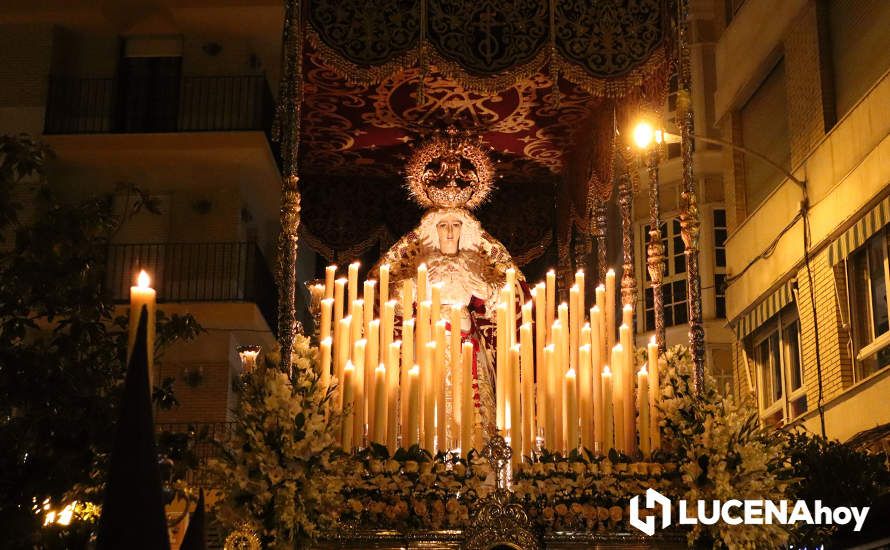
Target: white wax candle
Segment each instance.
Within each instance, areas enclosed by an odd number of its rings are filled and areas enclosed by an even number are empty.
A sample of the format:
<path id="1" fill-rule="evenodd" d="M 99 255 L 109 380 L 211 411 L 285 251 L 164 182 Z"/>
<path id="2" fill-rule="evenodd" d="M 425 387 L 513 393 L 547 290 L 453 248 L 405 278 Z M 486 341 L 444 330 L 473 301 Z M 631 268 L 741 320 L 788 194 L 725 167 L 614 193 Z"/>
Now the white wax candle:
<path id="1" fill-rule="evenodd" d="M 347 283 L 347 279 L 341 278 L 335 281 L 334 301 L 333 312 L 333 333 L 335 366 L 335 371 L 339 381 L 342 374 L 342 370 L 345 366 L 345 362 L 341 364 L 336 363 L 336 359 L 339 355 L 337 350 L 341 343 L 340 332 L 342 325 L 341 321 L 344 317 L 344 310 L 346 309 L 345 300 L 345 291 Z M 348 332 L 348 324 L 347 327 L 347 341 L 350 336 Z"/>
<path id="2" fill-rule="evenodd" d="M 338 335 L 335 339 L 334 351 L 335 367 L 335 372 L 338 382 L 342 386 L 344 369 L 352 353 L 352 346 L 350 336 L 351 316 L 347 316 L 340 320 Z"/>
<path id="3" fill-rule="evenodd" d="M 389 301 L 390 270 L 390 266 L 387 262 L 380 266 L 379 273 L 380 284 L 379 285 L 379 294 L 380 304 L 384 304 Z"/>
<path id="4" fill-rule="evenodd" d="M 363 326 L 365 330 L 365 334 L 367 334 L 367 328 L 370 322 L 374 317 L 376 286 L 376 280 L 367 280 L 364 282 L 363 295 Z"/>
<path id="5" fill-rule="evenodd" d="M 528 454 L 533 450 L 536 436 L 534 398 L 534 365 L 533 361 L 534 353 L 532 342 L 532 327 L 530 323 L 524 323 L 520 328 L 520 354 L 521 388 L 522 445 L 523 453 Z"/>
<path id="6" fill-rule="evenodd" d="M 581 316 L 580 312 L 579 295 L 579 289 L 577 285 L 573 285 L 570 289 L 569 314 L 570 322 L 569 347 L 570 345 L 569 366 L 576 369 L 578 368 L 578 350 L 581 326 L 580 321 Z"/>
<path id="7" fill-rule="evenodd" d="M 611 348 L 615 342 L 616 291 L 616 277 L 614 269 L 608 269 L 606 277 L 605 309 L 604 311 L 607 343 L 607 347 Z M 618 367 L 613 365 L 613 369 Z"/>
<path id="8" fill-rule="evenodd" d="M 589 450 L 594 450 L 593 416 L 592 385 L 593 379 L 591 369 L 589 335 L 590 330 L 589 325 L 585 325 L 585 329 L 582 329 L 582 342 L 587 336 L 587 342 L 579 348 L 579 368 L 578 373 L 579 413 L 581 425 L 581 443 L 583 447 Z"/>
<path id="9" fill-rule="evenodd" d="M 543 283 L 537 285 L 533 291 L 533 295 L 535 319 L 535 361 L 539 369 L 543 367 L 543 356 L 547 332 L 545 304 L 546 292 L 546 287 Z M 543 385 L 540 371 L 537 375 L 537 385 L 539 388 Z M 538 413 L 538 423 L 543 422 L 540 410 Z M 538 402 L 539 406 L 543 402 L 539 397 Z M 538 395 L 541 395 L 539 391 Z"/>
<path id="10" fill-rule="evenodd" d="M 130 287 L 130 307 L 128 345 L 128 362 L 135 344 L 139 322 L 143 306 L 147 309 L 146 343 L 149 383 L 150 389 L 154 383 L 154 353 L 156 334 L 156 292 L 150 285 L 151 281 L 148 274 L 142 269 L 137 278 L 137 284 Z"/>
<path id="11" fill-rule="evenodd" d="M 404 322 L 402 332 L 402 355 L 400 377 L 400 410 L 401 424 L 403 428 L 407 425 L 408 405 L 410 386 L 409 388 L 408 374 L 410 369 L 416 362 L 414 352 L 414 320 L 412 319 Z"/>
<path id="12" fill-rule="evenodd" d="M 462 346 L 462 358 L 463 378 L 464 382 L 461 388 L 462 400 L 461 417 L 461 452 L 463 456 L 466 456 L 473 446 L 473 437 L 475 421 L 475 410 L 472 369 L 473 365 L 473 346 L 472 342 L 465 342 Z"/>
<path id="13" fill-rule="evenodd" d="M 436 424 L 435 414 L 436 400 L 434 392 L 433 373 L 435 358 L 434 360 L 436 346 L 435 342 L 428 342 L 424 348 L 424 364 L 422 367 L 421 373 L 423 412 L 423 436 L 424 448 L 432 454 L 436 452 L 435 446 Z"/>
<path id="14" fill-rule="evenodd" d="M 441 318 L 442 296 L 442 290 L 443 286 L 442 283 L 437 283 L 430 285 L 431 291 L 431 297 L 430 322 L 431 326 L 435 326 Z"/>
<path id="15" fill-rule="evenodd" d="M 547 343 L 552 343 L 551 329 L 555 318 L 556 298 L 556 278 L 555 271 L 549 270 L 546 274 L 546 305 L 546 316 L 547 338 Z"/>
<path id="16" fill-rule="evenodd" d="M 506 421 L 505 411 L 506 377 L 508 359 L 507 315 L 506 310 L 506 304 L 500 303 L 496 309 L 496 381 L 495 385 L 496 399 L 496 425 L 499 430 L 504 430 Z"/>
<path id="17" fill-rule="evenodd" d="M 414 281 L 411 279 L 406 279 L 403 281 L 402 298 L 402 302 L 401 304 L 403 321 L 414 317 Z"/>
<path id="18" fill-rule="evenodd" d="M 564 379 L 565 413 L 566 452 L 570 452 L 578 447 L 578 427 L 579 423 L 577 387 L 577 382 L 575 370 L 571 368 L 566 373 Z"/>
<path id="19" fill-rule="evenodd" d="M 596 304 L 601 316 L 601 320 L 599 327 L 600 354 L 603 363 L 607 363 L 611 348 L 608 343 L 605 311 L 606 303 L 605 297 L 606 291 L 604 284 L 601 284 L 596 287 L 595 293 L 596 297 Z"/>
<path id="20" fill-rule="evenodd" d="M 602 442 L 603 444 L 602 450 L 603 454 L 607 454 L 609 449 L 615 448 L 613 437 L 613 426 L 614 418 L 613 413 L 614 409 L 612 396 L 613 390 L 612 375 L 609 366 L 604 365 L 601 378 L 602 382 L 603 408 Z"/>
<path id="21" fill-rule="evenodd" d="M 462 309 L 457 305 L 450 307 L 450 351 L 449 370 L 451 378 L 451 392 L 452 414 L 451 422 L 452 438 L 457 438 L 459 433 L 459 421 L 463 404 L 462 395 L 460 391 L 461 386 L 464 382 L 463 375 L 461 352 L 461 319 Z"/>
<path id="22" fill-rule="evenodd" d="M 353 344 L 363 337 L 364 319 L 364 313 L 363 300 L 358 300 L 353 301 L 350 316 L 352 321 L 350 331 L 350 337 Z M 354 357 L 353 357 L 353 363 L 357 362 Z"/>
<path id="23" fill-rule="evenodd" d="M 419 303 L 429 299 L 428 292 L 428 270 L 425 263 L 421 263 L 417 269 L 417 296 L 416 301 Z"/>
<path id="24" fill-rule="evenodd" d="M 436 423 L 436 434 L 437 450 L 442 450 L 446 449 L 446 437 L 448 420 L 446 417 L 446 406 L 445 383 L 446 375 L 445 354 L 447 346 L 446 337 L 446 320 L 439 320 L 435 325 L 434 330 L 434 334 L 436 346 L 434 356 L 433 386 L 434 390 L 437 422 Z"/>
<path id="25" fill-rule="evenodd" d="M 397 302 L 394 299 L 383 303 L 381 322 L 381 335 L 380 333 L 381 350 L 387 350 L 393 341 L 394 333 L 394 324 L 395 310 Z M 390 368 L 388 364 L 386 368 Z"/>
<path id="26" fill-rule="evenodd" d="M 614 426 L 615 449 L 621 452 L 627 452 L 627 444 L 625 439 L 624 420 L 624 405 L 623 400 L 624 394 L 623 385 L 625 382 L 621 375 L 624 363 L 624 356 L 623 348 L 620 343 L 612 347 L 611 363 L 615 367 L 612 373 L 614 376 L 611 398 L 612 404 L 612 415 Z"/>
<path id="27" fill-rule="evenodd" d="M 645 364 L 637 374 L 638 382 L 639 435 L 640 445 L 640 450 L 645 458 L 649 455 L 651 451 L 649 431 L 650 433 L 650 413 L 648 375 Z"/>
<path id="28" fill-rule="evenodd" d="M 624 304 L 622 311 L 622 324 L 626 325 L 629 327 L 633 327 L 633 323 L 634 309 L 631 304 Z"/>
<path id="29" fill-rule="evenodd" d="M 331 324 L 334 302 L 334 298 L 326 298 L 321 301 L 321 311 L 319 331 L 319 342 L 327 338 L 331 335 Z"/>
<path id="30" fill-rule="evenodd" d="M 345 366 L 343 372 L 343 379 L 341 384 L 342 390 L 342 399 L 341 413 L 342 417 L 341 434 L 341 446 L 344 450 L 348 451 L 352 449 L 354 445 L 354 436 L 353 438 L 355 409 L 354 404 L 354 382 L 353 377 L 355 369 L 352 363 L 348 362 Z"/>
<path id="31" fill-rule="evenodd" d="M 337 265 L 328 265 L 325 270 L 325 288 L 324 299 L 334 299 L 334 288 Z"/>
<path id="32" fill-rule="evenodd" d="M 401 341 L 395 341 L 388 346 L 389 354 L 386 368 L 387 372 L 387 445 L 391 456 L 398 448 L 398 426 L 400 414 L 399 407 L 399 376 L 402 369 L 400 369 L 399 357 L 401 350 Z"/>
<path id="33" fill-rule="evenodd" d="M 539 421 L 543 421 L 544 428 L 545 448 L 551 451 L 558 451 L 557 443 L 556 422 L 557 415 L 556 412 L 556 402 L 553 388 L 554 386 L 553 381 L 555 370 L 553 367 L 555 360 L 555 346 L 551 344 L 544 348 L 543 377 L 543 385 L 539 382 L 544 388 L 542 406 L 538 409 L 539 417 Z"/>
<path id="34" fill-rule="evenodd" d="M 379 346 L 379 319 L 374 319 L 369 324 L 368 334 L 366 339 L 365 354 L 365 363 L 366 367 L 365 386 L 364 391 L 369 403 L 376 394 L 376 378 L 374 374 L 375 366 L 380 363 L 381 356 Z M 376 418 L 369 406 L 367 415 L 368 429 L 369 437 L 374 434 L 376 428 L 374 424 Z"/>
<path id="35" fill-rule="evenodd" d="M 648 372 L 650 415 L 650 430 L 651 446 L 652 450 L 660 450 L 661 444 L 658 407 L 661 402 L 661 391 L 659 353 L 658 347 L 654 334 L 647 345 L 648 359 Z"/>
<path id="36" fill-rule="evenodd" d="M 521 312 L 521 324 L 529 324 L 533 322 L 533 303 L 534 302 L 530 301 L 525 303 L 522 307 Z"/>
<path id="37" fill-rule="evenodd" d="M 349 314 L 353 313 L 354 302 L 358 299 L 358 290 L 359 286 L 358 279 L 358 274 L 360 263 L 358 262 L 353 262 L 348 267 L 348 300 Z"/>
<path id="38" fill-rule="evenodd" d="M 522 454 L 526 452 L 522 447 L 522 426 L 520 396 L 520 345 L 513 345 L 510 350 L 510 360 L 508 378 L 508 394 L 507 399 L 510 409 L 509 417 L 510 417 L 509 423 L 511 427 L 509 433 L 514 443 L 514 458 L 521 460 Z"/>
<path id="39" fill-rule="evenodd" d="M 388 402 L 387 401 L 387 392 L 386 369 L 384 365 L 380 364 L 375 370 L 374 396 L 373 415 L 374 420 L 373 441 L 381 445 L 386 443 Z"/>
<path id="40" fill-rule="evenodd" d="M 591 327 L 591 368 L 593 377 L 592 384 L 594 411 L 593 423 L 594 427 L 594 447 L 599 442 L 602 449 L 604 413 L 601 376 L 603 367 L 606 361 L 606 357 L 603 353 L 602 336 L 602 317 L 600 307 L 596 305 L 590 309 Z"/>
<path id="41" fill-rule="evenodd" d="M 586 276 L 584 270 L 582 269 L 576 272 L 575 277 L 575 285 L 577 285 L 579 289 L 579 310 L 582 318 L 580 324 L 583 325 L 585 321 L 584 316 L 586 313 L 586 296 L 585 292 L 586 284 Z"/>
<path id="42" fill-rule="evenodd" d="M 330 336 L 320 341 L 320 385 L 326 391 L 330 384 L 330 368 L 331 366 L 332 340 Z"/>
<path id="43" fill-rule="evenodd" d="M 622 324 L 619 328 L 619 338 L 624 352 L 622 357 L 624 361 L 622 368 L 622 401 L 624 409 L 623 418 L 624 439 L 627 454 L 635 454 L 637 449 L 636 424 L 636 404 L 634 398 L 634 389 L 636 382 L 636 376 L 635 361 L 633 356 L 634 346 L 630 327 Z M 613 367 L 617 365 L 613 362 Z"/>
<path id="44" fill-rule="evenodd" d="M 405 425 L 407 428 L 403 436 L 402 446 L 407 449 L 414 445 L 420 445 L 421 393 L 420 370 L 419 365 L 414 365 L 408 372 L 408 412 Z"/>
<path id="45" fill-rule="evenodd" d="M 367 398 L 365 391 L 365 378 L 372 375 L 366 371 L 365 354 L 366 340 L 362 339 L 357 341 L 353 344 L 353 363 L 355 370 L 354 375 L 353 386 L 355 409 L 353 428 L 354 445 L 362 445 L 363 439 L 365 432 L 367 408 L 366 402 Z"/>

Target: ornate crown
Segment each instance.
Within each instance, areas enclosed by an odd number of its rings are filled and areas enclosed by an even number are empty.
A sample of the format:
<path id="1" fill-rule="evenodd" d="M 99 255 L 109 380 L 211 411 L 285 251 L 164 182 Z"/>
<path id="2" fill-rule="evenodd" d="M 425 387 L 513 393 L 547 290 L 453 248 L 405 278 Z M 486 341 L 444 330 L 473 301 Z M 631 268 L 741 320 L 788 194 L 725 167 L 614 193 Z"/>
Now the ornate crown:
<path id="1" fill-rule="evenodd" d="M 421 206 L 425 208 L 438 207 L 442 208 L 461 207 L 472 210 L 484 202 L 491 190 L 494 173 L 494 168 L 487 151 L 478 141 L 450 126 L 442 135 L 438 135 L 422 143 L 415 148 L 408 160 L 406 168 L 407 186 L 411 197 Z"/>

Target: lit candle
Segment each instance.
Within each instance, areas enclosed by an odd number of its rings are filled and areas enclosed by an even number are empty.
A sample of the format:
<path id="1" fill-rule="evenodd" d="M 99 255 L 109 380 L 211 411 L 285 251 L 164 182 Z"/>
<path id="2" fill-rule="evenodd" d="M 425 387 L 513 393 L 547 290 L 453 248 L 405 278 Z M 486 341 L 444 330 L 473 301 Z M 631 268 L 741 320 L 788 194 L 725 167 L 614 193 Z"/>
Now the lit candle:
<path id="1" fill-rule="evenodd" d="M 354 445 L 354 438 L 353 438 L 355 409 L 354 404 L 354 383 L 353 378 L 355 370 L 352 363 L 348 362 L 345 366 L 343 372 L 343 379 L 341 384 L 342 390 L 342 400 L 341 413 L 342 417 L 341 436 L 341 447 L 347 451 L 351 450 Z"/>
<path id="2" fill-rule="evenodd" d="M 506 308 L 506 304 L 502 303 L 497 305 L 496 312 L 496 380 L 495 388 L 496 398 L 496 425 L 499 430 L 503 430 L 506 424 L 505 407 L 505 402 L 506 375 L 508 359 L 507 317 Z"/>
<path id="3" fill-rule="evenodd" d="M 325 286 L 324 299 L 333 299 L 334 295 L 336 270 L 338 266 L 334 265 L 328 265 L 325 270 Z"/>
<path id="4" fill-rule="evenodd" d="M 387 375 L 387 446 L 391 456 L 398 448 L 398 429 L 399 409 L 398 405 L 399 397 L 399 375 L 401 370 L 399 366 L 399 357 L 401 349 L 401 341 L 395 341 L 388 346 L 388 362 L 386 367 Z"/>
<path id="5" fill-rule="evenodd" d="M 624 420 L 623 386 L 624 382 L 621 376 L 624 363 L 623 352 L 623 348 L 620 343 L 612 347 L 611 363 L 616 368 L 612 372 L 614 377 L 612 390 L 610 394 L 612 407 L 612 413 L 615 443 L 614 448 L 619 451 L 626 452 L 627 448 L 625 439 Z M 609 408 L 609 403 L 606 403 L 606 407 Z"/>
<path id="6" fill-rule="evenodd" d="M 619 329 L 619 340 L 624 351 L 622 357 L 624 361 L 621 371 L 621 387 L 622 393 L 624 438 L 627 454 L 634 454 L 636 450 L 636 404 L 634 398 L 634 390 L 636 379 L 635 361 L 633 355 L 634 348 L 631 328 L 627 325 L 621 325 Z M 613 363 L 613 367 L 617 367 L 617 363 Z"/>
<path id="7" fill-rule="evenodd" d="M 521 324 L 529 324 L 533 322 L 533 303 L 534 302 L 530 301 L 525 303 L 522 307 L 521 312 Z"/>
<path id="8" fill-rule="evenodd" d="M 389 349 L 394 337 L 394 324 L 395 310 L 397 303 L 394 299 L 383 303 L 381 322 L 381 332 L 380 336 L 381 344 L 381 350 Z M 387 365 L 388 371 L 391 365 Z"/>
<path id="9" fill-rule="evenodd" d="M 629 327 L 633 327 L 633 322 L 634 310 L 632 304 L 625 304 L 622 309 L 622 324 L 626 325 Z"/>
<path id="10" fill-rule="evenodd" d="M 360 263 L 358 262 L 353 262 L 348 267 L 348 300 L 349 314 L 353 313 L 354 302 L 358 299 L 358 274 Z"/>
<path id="11" fill-rule="evenodd" d="M 436 452 L 435 446 L 436 426 L 435 412 L 436 402 L 434 391 L 433 378 L 434 358 L 436 346 L 435 342 L 428 342 L 424 348 L 424 362 L 421 373 L 423 412 L 423 436 L 424 448 L 432 454 Z"/>
<path id="12" fill-rule="evenodd" d="M 505 274 L 506 278 L 505 289 L 507 292 L 504 300 L 507 305 L 507 322 L 509 331 L 508 342 L 508 346 L 514 345 L 516 338 L 516 295 L 515 291 L 516 283 L 516 270 L 511 267 L 506 270 Z M 513 439 L 518 443 L 518 438 Z"/>
<path id="13" fill-rule="evenodd" d="M 363 300 L 358 300 L 353 301 L 350 316 L 352 321 L 350 329 L 350 337 L 353 344 L 363 337 L 363 323 L 364 319 L 363 306 Z M 352 360 L 355 365 L 356 361 L 353 356 Z"/>
<path id="14" fill-rule="evenodd" d="M 546 313 L 546 322 L 548 343 L 552 343 L 551 329 L 554 321 L 556 302 L 556 278 L 554 270 L 549 270 L 546 274 L 546 297 L 545 301 Z"/>
<path id="15" fill-rule="evenodd" d="M 331 323 L 334 304 L 334 298 L 326 298 L 321 301 L 321 312 L 319 332 L 319 341 L 323 340 L 331 336 Z"/>
<path id="16" fill-rule="evenodd" d="M 386 443 L 388 402 L 387 397 L 386 369 L 382 363 L 375 370 L 373 417 L 374 417 L 373 441 L 381 445 Z"/>
<path id="17" fill-rule="evenodd" d="M 430 313 L 431 307 L 431 301 L 424 301 L 419 304 L 417 317 L 415 326 L 416 342 L 416 346 L 418 358 L 418 363 L 421 368 L 421 376 L 426 377 L 424 370 L 427 366 L 432 366 L 425 362 L 426 356 L 423 351 L 424 347 L 430 342 L 431 338 Z"/>
<path id="18" fill-rule="evenodd" d="M 568 304 L 562 302 L 558 308 L 558 318 L 562 330 L 560 339 L 554 338 L 554 343 L 559 347 L 558 352 L 560 355 L 560 370 L 558 379 L 561 385 L 563 375 L 569 368 L 571 359 L 569 342 L 571 329 Z"/>
<path id="19" fill-rule="evenodd" d="M 330 385 L 330 371 L 331 363 L 332 341 L 331 337 L 328 337 L 320 341 L 320 383 L 325 392 Z"/>
<path id="20" fill-rule="evenodd" d="M 366 421 L 366 407 L 365 378 L 371 374 L 366 374 L 365 355 L 366 340 L 362 339 L 357 341 L 353 345 L 353 364 L 355 369 L 352 383 L 355 408 L 355 413 L 353 419 L 353 429 L 354 445 L 362 445 Z"/>
<path id="21" fill-rule="evenodd" d="M 510 409 L 509 416 L 510 429 L 509 433 L 514 443 L 514 457 L 521 461 L 522 454 L 526 452 L 522 447 L 523 441 L 520 396 L 520 345 L 513 345 L 510 349 L 510 360 L 508 378 L 508 392 L 507 400 Z"/>
<path id="22" fill-rule="evenodd" d="M 603 413 L 604 419 L 602 427 L 603 453 L 607 454 L 609 449 L 615 448 L 613 440 L 613 424 L 614 420 L 613 415 L 613 406 L 612 391 L 613 389 L 612 376 L 609 366 L 604 365 L 601 378 L 602 379 Z"/>
<path id="23" fill-rule="evenodd" d="M 580 323 L 581 314 L 580 314 L 579 293 L 579 289 L 577 285 L 573 285 L 570 289 L 569 313 L 570 323 L 570 338 L 569 347 L 570 351 L 569 358 L 569 366 L 578 369 L 578 350 L 581 324 Z"/>
<path id="24" fill-rule="evenodd" d="M 536 433 L 534 413 L 534 372 L 532 336 L 532 326 L 527 322 L 520 326 L 520 345 L 521 392 L 522 444 L 523 453 L 528 454 L 532 451 Z"/>
<path id="25" fill-rule="evenodd" d="M 551 328 L 554 349 L 553 360 L 550 364 L 549 375 L 550 391 L 554 397 L 551 411 L 554 417 L 554 431 L 553 438 L 554 450 L 563 450 L 564 444 L 563 419 L 564 409 L 563 392 L 561 386 L 566 369 L 565 349 L 562 344 L 565 330 L 561 322 L 557 319 Z"/>
<path id="26" fill-rule="evenodd" d="M 614 346 L 615 340 L 615 324 L 616 277 L 614 269 L 609 269 L 606 275 L 605 298 L 604 320 L 606 329 L 607 348 Z M 618 368 L 618 366 L 613 364 L 613 368 Z"/>
<path id="27" fill-rule="evenodd" d="M 649 434 L 650 428 L 650 414 L 649 391 L 648 375 L 645 364 L 644 364 L 638 373 L 638 398 L 639 420 L 639 430 L 640 450 L 645 458 L 649 455 L 651 451 Z"/>
<path id="28" fill-rule="evenodd" d="M 535 361 L 540 370 L 544 364 L 543 353 L 546 342 L 546 335 L 547 331 L 545 306 L 546 288 L 543 283 L 539 283 L 532 292 L 535 314 Z M 543 379 L 540 372 L 538 372 L 537 386 L 541 388 Z M 542 422 L 541 415 L 541 410 L 538 413 L 538 422 Z M 539 397 L 538 404 L 544 403 Z"/>
<path id="29" fill-rule="evenodd" d="M 411 318 L 414 316 L 414 309 L 413 305 L 414 301 L 414 281 L 411 279 L 406 279 L 403 281 L 402 300 L 402 304 L 401 302 L 403 320 Z"/>
<path id="30" fill-rule="evenodd" d="M 352 349 L 350 337 L 351 316 L 346 316 L 337 324 L 340 328 L 338 332 L 339 336 L 335 340 L 334 353 L 335 351 L 335 372 L 338 382 L 342 387 L 343 377 L 343 373 L 345 366 L 349 360 Z"/>
<path id="31" fill-rule="evenodd" d="M 651 449 L 658 450 L 661 446 L 658 406 L 661 401 L 659 352 L 657 343 L 654 334 L 647 345 L 648 359 L 649 393 L 650 415 L 650 427 Z"/>
<path id="32" fill-rule="evenodd" d="M 367 335 L 368 326 L 370 322 L 374 317 L 376 286 L 376 280 L 367 280 L 364 282 L 363 293 L 363 324 L 364 334 Z"/>
<path id="33" fill-rule="evenodd" d="M 450 356 L 449 367 L 451 379 L 451 391 L 452 413 L 451 423 L 452 433 L 452 438 L 457 438 L 459 433 L 459 421 L 462 411 L 463 404 L 462 393 L 460 389 L 465 381 L 463 374 L 461 352 L 461 321 L 462 311 L 460 306 L 455 305 L 450 308 Z"/>
<path id="34" fill-rule="evenodd" d="M 425 263 L 421 263 L 417 269 L 417 302 L 419 303 L 428 299 L 427 287 L 428 285 L 428 270 Z"/>
<path id="35" fill-rule="evenodd" d="M 400 410 L 402 426 L 407 426 L 409 392 L 408 377 L 409 368 L 416 363 L 414 353 L 414 327 L 415 321 L 412 319 L 403 323 L 402 334 L 402 358 L 400 376 Z"/>
<path id="36" fill-rule="evenodd" d="M 369 324 L 368 334 L 366 339 L 365 354 L 366 375 L 364 380 L 365 384 L 364 391 L 369 403 L 370 403 L 376 394 L 376 377 L 373 373 L 374 365 L 378 365 L 381 361 L 379 345 L 379 329 L 380 323 L 378 319 L 374 319 Z M 375 433 L 376 427 L 374 424 L 376 417 L 372 409 L 369 404 L 367 416 L 368 428 L 369 437 Z"/>
<path id="37" fill-rule="evenodd" d="M 462 400 L 461 419 L 461 449 L 462 455 L 466 456 L 473 446 L 473 436 L 475 420 L 475 412 L 472 369 L 473 367 L 473 346 L 472 342 L 465 342 L 462 346 L 462 361 L 463 377 L 464 383 L 461 387 Z"/>
<path id="38" fill-rule="evenodd" d="M 404 435 L 403 433 L 403 447 L 407 449 L 414 445 L 420 445 L 420 427 L 421 409 L 420 411 L 421 397 L 420 370 L 418 365 L 414 365 L 408 372 L 408 407 L 407 422 L 402 425 L 408 426 Z"/>
<path id="39" fill-rule="evenodd" d="M 434 356 L 433 384 L 436 402 L 436 421 L 437 450 L 446 450 L 446 437 L 447 429 L 445 384 L 446 374 L 445 364 L 446 340 L 446 320 L 440 320 L 435 324 L 434 333 L 436 346 Z"/>
<path id="40" fill-rule="evenodd" d="M 579 289 L 579 309 L 581 317 L 580 325 L 584 325 L 584 316 L 586 313 L 586 297 L 585 293 L 586 283 L 586 276 L 584 270 L 583 269 L 576 271 L 575 278 L 575 285 L 577 285 Z"/>
<path id="41" fill-rule="evenodd" d="M 579 420 L 576 372 L 572 367 L 566 373 L 564 378 L 565 408 L 565 422 L 566 426 L 565 429 L 567 444 L 566 453 L 578 448 L 578 424 Z"/>
<path id="42" fill-rule="evenodd" d="M 334 302 L 333 311 L 333 329 L 335 356 L 335 360 L 338 355 L 336 351 L 341 341 L 340 336 L 340 332 L 342 325 L 341 321 L 344 317 L 345 303 L 345 292 L 347 280 L 343 278 L 335 280 Z M 335 363 L 335 371 L 339 380 L 346 362 L 339 364 Z M 347 340 L 349 337 L 347 324 Z"/>
<path id="43" fill-rule="evenodd" d="M 590 450 L 594 449 L 593 417 L 592 384 L 593 379 L 591 370 L 589 337 L 590 329 L 589 325 L 585 325 L 584 329 L 582 329 L 582 341 L 586 340 L 583 336 L 587 336 L 587 342 L 579 348 L 578 390 L 579 396 L 579 413 L 581 425 L 581 441 L 582 447 Z"/>
<path id="44" fill-rule="evenodd" d="M 593 424 L 594 428 L 594 448 L 598 442 L 602 449 L 604 413 L 601 376 L 606 357 L 602 353 L 602 317 L 600 307 L 596 305 L 590 309 L 591 329 L 591 367 L 593 379 L 592 384 L 592 397 L 594 408 Z"/>
<path id="45" fill-rule="evenodd" d="M 390 269 L 389 263 L 385 263 L 380 266 L 379 273 L 380 284 L 379 293 L 380 304 L 386 304 L 389 300 Z"/>
<path id="46" fill-rule="evenodd" d="M 147 313 L 146 343 L 149 383 L 150 388 L 154 382 L 154 373 L 153 369 L 156 328 L 156 292 L 150 285 L 151 281 L 148 274 L 142 269 L 137 278 L 137 284 L 130 287 L 130 307 L 128 345 L 128 362 L 135 344 L 139 322 L 143 306 L 145 306 Z"/>
<path id="47" fill-rule="evenodd" d="M 544 417 L 538 421 L 543 420 L 545 443 L 547 449 L 551 451 L 557 451 L 556 417 L 557 418 L 552 380 L 554 371 L 553 365 L 555 361 L 555 347 L 552 343 L 544 348 L 543 377 L 543 384 L 538 383 L 545 387 L 543 402 L 543 406 L 539 408 L 539 414 Z"/>
<path id="48" fill-rule="evenodd" d="M 607 330 L 606 326 L 605 307 L 605 294 L 606 292 L 604 284 L 601 284 L 596 287 L 595 293 L 596 297 L 596 304 L 601 316 L 601 321 L 599 325 L 600 356 L 603 363 L 608 362 L 608 357 L 610 352 L 610 348 L 606 334 Z"/>

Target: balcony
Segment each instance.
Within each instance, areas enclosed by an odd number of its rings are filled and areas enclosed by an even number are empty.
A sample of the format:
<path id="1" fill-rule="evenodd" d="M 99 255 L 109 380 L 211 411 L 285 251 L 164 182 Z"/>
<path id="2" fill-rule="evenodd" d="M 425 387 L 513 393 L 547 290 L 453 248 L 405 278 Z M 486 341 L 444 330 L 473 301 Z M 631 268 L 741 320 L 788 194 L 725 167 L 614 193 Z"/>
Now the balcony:
<path id="1" fill-rule="evenodd" d="M 240 76 L 192 76 L 147 81 L 142 84 L 131 79 L 125 84 L 118 78 L 87 78 L 54 76 L 50 78 L 47 101 L 44 134 L 143 133 L 219 131 L 262 131 L 268 134 L 274 114 L 274 100 L 265 77 L 261 75 Z"/>
<path id="2" fill-rule="evenodd" d="M 161 243 L 117 244 L 108 246 L 106 286 L 113 300 L 122 303 L 129 301 L 129 291 L 134 279 L 134 274 L 143 269 L 150 273 L 160 302 L 251 302 L 256 304 L 271 330 L 276 328 L 276 315 L 277 293 L 273 277 L 259 247 L 253 242 L 210 242 L 206 243 Z"/>

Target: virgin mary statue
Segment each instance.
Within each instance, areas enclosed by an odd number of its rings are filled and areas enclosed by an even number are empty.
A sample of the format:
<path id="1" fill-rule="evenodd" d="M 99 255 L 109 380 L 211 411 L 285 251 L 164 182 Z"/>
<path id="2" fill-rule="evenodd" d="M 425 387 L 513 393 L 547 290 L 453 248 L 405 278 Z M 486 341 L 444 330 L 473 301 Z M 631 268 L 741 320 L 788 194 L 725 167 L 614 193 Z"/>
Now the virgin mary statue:
<path id="1" fill-rule="evenodd" d="M 404 311 L 402 304 L 413 304 L 413 310 L 422 301 L 431 299 L 432 285 L 440 284 L 442 311 L 450 311 L 452 306 L 460 307 L 462 340 L 472 342 L 476 351 L 474 365 L 475 407 L 477 428 L 491 433 L 495 423 L 495 327 L 493 317 L 500 290 L 506 285 L 506 271 L 511 268 L 515 270 L 520 288 L 514 293 L 519 297 L 527 292 L 522 276 L 504 245 L 486 232 L 471 211 L 485 200 L 492 186 L 493 168 L 487 154 L 476 142 L 451 129 L 416 148 L 407 165 L 407 185 L 413 199 L 427 209 L 418 226 L 399 239 L 384 255 L 371 272 L 375 277 L 381 264 L 388 263 L 390 267 L 390 295 L 398 300 L 397 317 L 408 319 L 414 315 L 414 311 Z M 404 281 L 414 279 L 421 263 L 427 266 L 429 282 L 425 296 L 417 296 L 413 285 L 405 285 Z M 450 372 L 445 386 L 449 388 L 453 380 Z M 409 301 L 403 294 L 407 288 L 412 294 Z"/>

